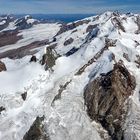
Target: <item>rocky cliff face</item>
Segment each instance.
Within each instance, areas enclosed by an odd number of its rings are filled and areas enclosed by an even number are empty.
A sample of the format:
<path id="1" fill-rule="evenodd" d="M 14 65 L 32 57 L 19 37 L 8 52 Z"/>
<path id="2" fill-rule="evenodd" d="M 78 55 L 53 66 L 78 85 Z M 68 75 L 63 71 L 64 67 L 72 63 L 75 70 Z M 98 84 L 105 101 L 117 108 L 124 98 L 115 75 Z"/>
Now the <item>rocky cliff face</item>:
<path id="1" fill-rule="evenodd" d="M 34 25 L 38 23 L 39 21 L 34 19 L 29 15 L 28 15 L 24 17 L 16 20 L 15 22 L 15 26 L 16 26 L 18 30 L 21 30 L 30 28 Z"/>
<path id="2" fill-rule="evenodd" d="M 42 117 L 37 117 L 34 122 L 32 126 L 30 128 L 28 132 L 27 132 L 23 138 L 23 140 L 49 140 L 49 138 L 45 132 L 45 130 L 43 129 L 45 129 L 43 125 L 43 122 L 44 118 Z"/>
<path id="3" fill-rule="evenodd" d="M 85 103 L 87 107 L 87 113 L 89 114 L 90 118 L 97 121 L 101 123 L 102 126 L 106 129 L 113 140 L 123 140 L 124 138 L 124 134 L 123 125 L 125 121 L 127 112 L 128 112 L 127 108 L 127 102 L 128 98 L 132 95 L 134 90 L 136 86 L 136 82 L 135 79 L 128 71 L 125 67 L 119 64 L 115 64 L 113 70 L 105 74 L 101 74 L 101 76 L 89 83 L 85 89 L 84 95 L 85 101 Z"/>
<path id="4" fill-rule="evenodd" d="M 2 71 L 6 71 L 6 67 L 4 63 L 0 61 L 0 73 Z"/>

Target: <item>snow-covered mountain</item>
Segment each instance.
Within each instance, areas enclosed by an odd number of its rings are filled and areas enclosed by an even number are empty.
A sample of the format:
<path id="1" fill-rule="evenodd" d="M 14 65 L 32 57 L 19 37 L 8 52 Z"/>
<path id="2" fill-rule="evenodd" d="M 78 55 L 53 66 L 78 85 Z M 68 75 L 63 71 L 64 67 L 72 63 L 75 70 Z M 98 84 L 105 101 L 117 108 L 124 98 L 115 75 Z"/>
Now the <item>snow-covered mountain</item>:
<path id="1" fill-rule="evenodd" d="M 136 14 L 123 14 L 111 12 L 106 12 L 102 14 L 66 24 L 58 23 L 42 23 L 28 16 L 20 19 L 11 19 L 6 26 L 1 27 L 7 22 L 5 17 L 0 18 L 0 75 L 0 140 L 124 140 L 140 140 L 140 15 Z"/>
<path id="2" fill-rule="evenodd" d="M 26 16 L 18 19 L 14 16 L 12 15 L 4 15 L 0 17 L 0 32 L 1 30 L 4 31 L 18 29 L 26 29 L 32 27 L 33 24 L 34 26 L 34 24 L 39 22 L 38 20 L 34 19 L 29 15 Z"/>

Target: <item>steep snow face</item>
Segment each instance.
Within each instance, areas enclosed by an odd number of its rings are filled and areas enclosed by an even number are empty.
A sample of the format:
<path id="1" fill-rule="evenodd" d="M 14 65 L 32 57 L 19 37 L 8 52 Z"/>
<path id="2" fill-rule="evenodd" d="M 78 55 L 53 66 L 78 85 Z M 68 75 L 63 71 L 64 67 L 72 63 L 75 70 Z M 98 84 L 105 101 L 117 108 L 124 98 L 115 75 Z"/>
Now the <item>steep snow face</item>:
<path id="1" fill-rule="evenodd" d="M 3 53 L 10 50 L 20 48 L 31 43 L 36 41 L 49 40 L 49 44 L 45 45 L 39 46 L 38 51 L 35 55 L 37 58 L 37 62 L 29 62 L 32 55 L 28 55 L 20 59 L 13 60 L 8 58 L 3 58 L 1 61 L 5 63 L 8 70 L 0 73 L 0 106 L 4 108 L 4 110 L 0 112 L 0 139 L 9 140 L 21 140 L 30 128 L 37 116 L 44 116 L 43 124 L 46 132 L 50 139 L 55 140 L 96 140 L 109 139 L 110 137 L 107 131 L 99 124 L 93 120 L 90 119 L 87 113 L 83 95 L 85 87 L 89 82 L 112 70 L 115 63 L 122 63 L 136 79 L 137 85 L 133 95 L 129 99 L 129 110 L 123 127 L 124 133 L 124 139 L 128 140 L 135 139 L 140 139 L 139 122 L 139 112 L 140 104 L 139 100 L 140 80 L 140 40 L 139 15 L 129 14 L 122 14 L 107 12 L 102 15 L 91 17 L 65 25 L 61 25 L 57 23 L 52 23 L 38 24 L 28 29 L 23 30 L 17 35 L 22 35 L 23 38 L 13 45 L 8 45 L 1 47 L 0 52 Z M 42 56 L 46 51 L 46 47 L 50 47 L 57 56 L 55 62 L 55 64 L 52 68 L 45 71 L 43 66 L 40 63 Z M 26 100 L 23 100 L 22 95 L 27 92 Z M 57 35 L 59 30 L 63 31 L 62 33 Z M 29 19 L 28 15 L 25 19 Z M 33 22 L 31 19 L 29 22 Z"/>

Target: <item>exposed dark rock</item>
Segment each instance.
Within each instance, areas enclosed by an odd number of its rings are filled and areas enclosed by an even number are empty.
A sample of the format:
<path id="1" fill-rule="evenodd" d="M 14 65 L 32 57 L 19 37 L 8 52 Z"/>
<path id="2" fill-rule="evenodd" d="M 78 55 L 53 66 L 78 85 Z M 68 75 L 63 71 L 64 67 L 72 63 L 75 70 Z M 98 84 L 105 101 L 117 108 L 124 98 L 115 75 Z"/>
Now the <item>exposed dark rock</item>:
<path id="1" fill-rule="evenodd" d="M 117 40 L 114 40 L 107 38 L 105 40 L 105 45 L 107 48 L 111 47 L 115 47 L 116 45 Z"/>
<path id="2" fill-rule="evenodd" d="M 56 34 L 59 35 L 67 31 L 72 30 L 78 26 L 85 24 L 87 24 L 91 21 L 89 20 L 84 20 L 80 21 L 74 22 L 70 24 L 63 24 L 60 29 L 58 33 Z"/>
<path id="3" fill-rule="evenodd" d="M 23 140 L 49 140 L 49 138 L 46 134 L 44 128 L 43 123 L 42 123 L 44 119 L 44 117 L 37 117 L 36 119 L 30 128 L 28 132 L 24 135 Z"/>
<path id="4" fill-rule="evenodd" d="M 91 32 L 90 31 L 86 37 L 86 42 L 91 41 L 93 38 L 97 37 L 99 30 L 99 28 L 98 27 L 94 28 Z"/>
<path id="5" fill-rule="evenodd" d="M 5 23 L 2 25 L 0 25 L 0 31 L 7 27 L 8 27 L 9 23 L 5 22 L 7 23 Z M 5 21 L 4 19 L 3 21 Z M 1 20 L 0 22 L 2 22 Z"/>
<path id="6" fill-rule="evenodd" d="M 19 19 L 15 22 L 15 26 L 17 26 L 17 29 L 20 30 L 27 29 L 32 27 L 32 25 L 37 23 L 37 21 L 35 21 L 32 23 L 28 23 L 27 21 L 28 19 L 32 19 L 32 17 L 30 16 L 26 17 L 27 18 L 24 17 Z"/>
<path id="7" fill-rule="evenodd" d="M 0 58 L 4 58 L 7 57 L 11 59 L 18 59 L 23 57 L 27 55 L 33 55 L 38 52 L 38 50 L 34 50 L 37 48 L 45 45 L 49 43 L 48 40 L 44 40 L 40 41 L 36 41 L 29 44 L 25 46 L 22 46 L 19 48 L 6 51 L 7 52 L 0 53 Z"/>
<path id="8" fill-rule="evenodd" d="M 93 25 L 89 25 L 86 30 L 86 33 L 91 32 L 92 32 L 93 29 L 97 27 L 97 24 Z"/>
<path id="9" fill-rule="evenodd" d="M 2 111 L 6 110 L 2 105 L 0 108 L 0 115 Z"/>
<path id="10" fill-rule="evenodd" d="M 139 34 L 140 32 L 140 16 L 138 16 L 135 23 L 137 24 L 138 28 L 138 30 L 134 32 L 137 34 Z"/>
<path id="11" fill-rule="evenodd" d="M 138 41 L 134 40 L 135 44 L 136 49 L 140 44 Z"/>
<path id="12" fill-rule="evenodd" d="M 54 37 L 52 42 L 56 42 L 57 41 L 56 37 Z"/>
<path id="13" fill-rule="evenodd" d="M 87 63 L 80 68 L 76 73 L 75 75 L 80 75 L 84 72 L 86 68 L 92 64 L 93 62 L 97 62 L 96 61 L 104 52 L 107 48 L 106 47 L 106 46 L 103 48 L 97 53 L 96 54 L 93 58 L 88 61 L 88 63 Z"/>
<path id="14" fill-rule="evenodd" d="M 57 36 L 69 30 L 72 30 L 68 28 L 70 27 L 66 24 L 62 24 L 60 29 L 56 35 Z"/>
<path id="15" fill-rule="evenodd" d="M 43 65 L 48 62 L 46 60 L 47 57 L 45 53 L 42 57 L 41 62 L 40 60 L 41 65 Z"/>
<path id="16" fill-rule="evenodd" d="M 124 33 L 125 31 L 125 29 L 120 19 L 116 17 L 114 17 L 113 20 L 114 26 L 123 31 Z"/>
<path id="17" fill-rule="evenodd" d="M 57 55 L 55 51 L 52 47 L 47 47 L 46 50 L 46 54 L 45 54 L 42 56 L 41 65 L 44 65 L 45 63 L 45 70 L 49 69 L 52 70 L 52 68 L 55 64 L 55 60 L 60 56 L 55 56 L 55 53 Z"/>
<path id="18" fill-rule="evenodd" d="M 2 71 L 6 71 L 7 70 L 5 64 L 4 63 L 0 61 L 0 73 Z"/>
<path id="19" fill-rule="evenodd" d="M 140 67 L 140 56 L 138 55 L 136 55 L 136 58 L 135 63 L 138 65 L 136 65 L 139 69 Z"/>
<path id="20" fill-rule="evenodd" d="M 70 38 L 64 42 L 64 46 L 70 45 L 74 40 L 73 38 Z"/>
<path id="21" fill-rule="evenodd" d="M 76 47 L 72 48 L 70 51 L 69 50 L 66 54 L 67 57 L 73 54 L 79 50 L 79 48 L 74 48 Z"/>
<path id="22" fill-rule="evenodd" d="M 53 55 L 53 58 L 56 57 L 54 56 L 53 50 L 54 52 L 57 53 L 55 52 L 55 48 L 57 46 L 57 43 L 49 45 L 48 47 L 46 48 L 46 52 L 48 52 L 42 56 L 42 58 L 40 62 L 41 63 L 41 65 L 47 64 L 47 59 L 48 59 L 47 55 Z M 56 55 L 57 55 L 57 54 Z M 57 57 L 57 56 L 56 56 Z M 56 58 L 55 59 L 56 59 Z"/>
<path id="23" fill-rule="evenodd" d="M 5 23 L 1 25 L 0 26 L 0 31 L 7 27 L 8 27 L 9 23 L 14 20 L 14 17 L 6 15 L 1 16 L 2 18 L 1 20 L 0 18 L 0 22 L 4 21 Z"/>
<path id="24" fill-rule="evenodd" d="M 47 47 L 46 50 L 47 48 L 46 53 L 46 59 L 48 68 L 52 69 L 52 68 L 55 64 L 56 57 L 55 56 L 52 48 Z"/>
<path id="25" fill-rule="evenodd" d="M 129 62 L 130 62 L 130 59 L 128 54 L 127 53 L 123 53 L 123 57 Z"/>
<path id="26" fill-rule="evenodd" d="M 4 31 L 6 32 L 1 32 L 0 35 L 0 47 L 7 45 L 15 44 L 18 40 L 22 39 L 22 36 L 18 36 L 18 31 Z"/>
<path id="27" fill-rule="evenodd" d="M 76 29 L 74 30 L 73 30 L 71 34 L 77 32 L 77 29 Z"/>
<path id="28" fill-rule="evenodd" d="M 117 11 L 116 11 L 111 14 L 114 16 L 119 16 L 121 14 Z"/>
<path id="29" fill-rule="evenodd" d="M 87 24 L 91 21 L 89 20 L 85 19 L 87 20 L 82 20 L 75 22 L 75 26 L 77 27 L 84 24 Z"/>
<path id="30" fill-rule="evenodd" d="M 52 102 L 51 106 L 53 106 L 54 102 L 59 99 L 61 99 L 61 95 L 64 90 L 66 90 L 67 86 L 71 83 L 72 80 L 71 80 L 67 82 L 63 85 L 60 85 L 60 87 L 58 91 L 58 93 L 54 98 Z"/>
<path id="31" fill-rule="evenodd" d="M 30 60 L 30 62 L 37 62 L 37 60 L 36 56 L 33 55 Z"/>
<path id="32" fill-rule="evenodd" d="M 26 92 L 22 94 L 21 95 L 22 99 L 25 101 L 27 97 L 27 92 Z"/>
<path id="33" fill-rule="evenodd" d="M 127 111 L 125 107 L 124 107 L 126 103 L 129 96 L 133 94 L 133 90 L 135 89 L 136 83 L 135 79 L 128 71 L 125 67 L 119 64 L 114 64 L 114 69 L 106 74 L 102 74 L 101 77 L 99 77 L 93 81 L 89 83 L 85 89 L 84 96 L 85 99 L 85 103 L 87 107 L 87 111 L 91 119 L 95 120 L 101 123 L 104 128 L 109 132 L 109 134 L 112 138 L 112 140 L 123 140 L 123 129 L 122 127 L 125 120 L 125 118 Z"/>

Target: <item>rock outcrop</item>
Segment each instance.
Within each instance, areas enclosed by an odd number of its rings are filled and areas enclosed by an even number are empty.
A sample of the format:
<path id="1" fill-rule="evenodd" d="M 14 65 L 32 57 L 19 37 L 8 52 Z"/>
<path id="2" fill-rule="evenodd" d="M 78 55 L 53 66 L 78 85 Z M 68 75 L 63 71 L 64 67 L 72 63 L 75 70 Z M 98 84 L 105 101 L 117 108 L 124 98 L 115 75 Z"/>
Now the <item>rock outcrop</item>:
<path id="1" fill-rule="evenodd" d="M 89 25 L 86 30 L 86 33 L 92 32 L 93 29 L 97 27 L 97 24 L 93 25 Z"/>
<path id="2" fill-rule="evenodd" d="M 67 31 L 72 30 L 77 27 L 84 24 L 87 24 L 91 21 L 89 20 L 83 20 L 75 22 L 74 22 L 70 24 L 63 24 L 60 29 L 58 33 L 56 34 L 59 35 Z"/>
<path id="3" fill-rule="evenodd" d="M 96 121 L 101 123 L 103 127 L 107 130 L 109 134 L 112 138 L 112 140 L 122 140 L 123 138 L 123 123 L 124 123 L 127 112 L 126 106 L 128 97 L 133 94 L 133 90 L 135 89 L 136 83 L 135 79 L 129 72 L 125 67 L 119 64 L 114 64 L 114 69 L 106 74 L 101 74 L 101 77 L 99 77 L 93 81 L 88 84 L 86 88 L 84 93 L 85 103 L 87 107 L 87 111 L 91 119 L 96 120 Z"/>
<path id="4" fill-rule="evenodd" d="M 140 56 L 138 55 L 136 55 L 136 60 L 133 62 L 135 62 L 137 67 L 140 68 Z"/>
<path id="5" fill-rule="evenodd" d="M 123 53 L 123 57 L 129 62 L 131 61 L 128 54 L 127 53 Z"/>
<path id="6" fill-rule="evenodd" d="M 66 55 L 67 57 L 73 54 L 79 50 L 79 48 L 74 48 L 76 47 L 73 48 L 66 53 Z"/>
<path id="7" fill-rule="evenodd" d="M 73 38 L 70 38 L 64 42 L 64 46 L 70 45 L 74 40 Z"/>
<path id="8" fill-rule="evenodd" d="M 2 111 L 7 110 L 2 106 L 0 106 L 0 115 Z"/>
<path id="9" fill-rule="evenodd" d="M 26 16 L 17 20 L 15 23 L 16 26 L 18 30 L 21 30 L 31 28 L 33 25 L 34 24 L 38 23 L 37 22 L 37 20 L 35 20 L 29 15 L 27 16 Z M 28 20 L 31 20 L 33 22 L 28 22 Z"/>
<path id="10" fill-rule="evenodd" d="M 5 65 L 1 60 L 0 63 L 0 73 L 2 71 L 6 71 L 7 70 Z"/>
<path id="11" fill-rule="evenodd" d="M 27 55 L 33 55 L 39 51 L 35 48 L 38 48 L 47 44 L 47 40 L 42 40 L 44 41 L 36 41 L 24 46 L 22 46 L 19 48 L 8 50 L 4 52 L 0 53 L 0 58 L 4 58 L 7 57 L 11 59 L 19 59 Z"/>
<path id="12" fill-rule="evenodd" d="M 37 60 L 36 56 L 33 55 L 30 60 L 30 62 L 37 62 Z"/>
<path id="13" fill-rule="evenodd" d="M 49 140 L 49 138 L 45 133 L 44 127 L 42 123 L 42 122 L 44 119 L 44 117 L 37 117 L 33 124 L 30 128 L 28 132 L 27 132 L 23 138 L 23 140 Z"/>
<path id="14" fill-rule="evenodd" d="M 15 44 L 18 40 L 22 39 L 22 38 L 21 34 L 19 37 L 18 33 L 20 32 L 16 31 L 5 31 L 1 33 L 0 34 L 0 47 L 8 45 Z"/>
<path id="15" fill-rule="evenodd" d="M 120 30 L 124 32 L 125 32 L 125 29 L 121 21 L 118 17 L 114 17 L 112 20 L 112 23 L 114 23 L 114 26 L 118 28 Z"/>
<path id="16" fill-rule="evenodd" d="M 55 64 L 55 60 L 56 60 L 58 56 L 55 56 L 55 52 L 54 48 L 48 47 L 46 48 L 46 52 L 42 57 L 41 62 L 40 60 L 41 65 L 44 65 L 45 63 L 45 70 L 49 69 L 53 71 L 52 68 Z M 56 55 L 57 55 L 57 54 L 56 53 Z"/>
<path id="17" fill-rule="evenodd" d="M 27 97 L 27 92 L 23 92 L 25 93 L 21 94 L 22 99 L 25 101 Z"/>

